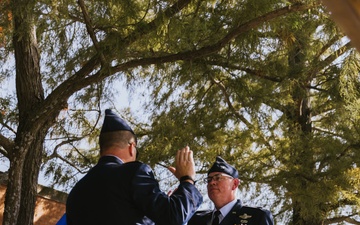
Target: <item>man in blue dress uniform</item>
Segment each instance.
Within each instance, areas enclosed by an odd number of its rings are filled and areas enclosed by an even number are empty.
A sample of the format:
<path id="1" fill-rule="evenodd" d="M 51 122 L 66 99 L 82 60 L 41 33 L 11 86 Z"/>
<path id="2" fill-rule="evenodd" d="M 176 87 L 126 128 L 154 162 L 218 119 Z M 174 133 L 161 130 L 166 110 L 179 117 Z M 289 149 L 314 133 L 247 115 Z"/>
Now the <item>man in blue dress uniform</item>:
<path id="1" fill-rule="evenodd" d="M 236 199 L 236 192 L 240 182 L 238 178 L 238 171 L 219 156 L 208 172 L 208 176 L 205 180 L 207 183 L 208 196 L 215 205 L 215 209 L 208 211 L 199 211 L 192 217 L 187 225 L 261 225 L 273 225 L 273 219 L 270 211 L 261 208 L 244 206 L 242 205 L 241 201 Z"/>
<path id="2" fill-rule="evenodd" d="M 188 146 L 178 151 L 175 159 L 176 167 L 169 167 L 169 170 L 181 181 L 178 187 L 170 197 L 159 189 L 159 185 L 154 176 L 153 172 L 149 166 L 136 160 L 138 153 L 136 147 L 137 142 L 136 135 L 126 122 L 111 111 L 107 109 L 99 140 L 100 148 L 100 158 L 96 166 L 91 169 L 74 187 L 69 194 L 66 206 L 66 216 L 68 225 L 137 225 L 145 224 L 170 225 L 179 225 L 184 224 L 188 221 L 198 208 L 202 202 L 202 197 L 200 193 L 194 185 L 195 170 L 194 165 L 193 154 Z"/>

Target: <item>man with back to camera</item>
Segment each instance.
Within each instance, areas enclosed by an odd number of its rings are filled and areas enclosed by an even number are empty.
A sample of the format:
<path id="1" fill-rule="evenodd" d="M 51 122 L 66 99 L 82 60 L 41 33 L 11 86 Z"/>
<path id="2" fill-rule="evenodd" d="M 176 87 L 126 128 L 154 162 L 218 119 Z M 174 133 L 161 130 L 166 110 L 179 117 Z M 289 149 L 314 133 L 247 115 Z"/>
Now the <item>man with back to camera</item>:
<path id="1" fill-rule="evenodd" d="M 202 196 L 194 185 L 195 170 L 194 166 L 193 153 L 188 146 L 178 151 L 175 158 L 176 167 L 169 167 L 169 170 L 181 181 L 178 187 L 170 197 L 159 189 L 159 185 L 150 167 L 147 165 L 136 160 L 138 153 L 136 148 L 137 142 L 136 135 L 126 122 L 111 111 L 107 109 L 99 140 L 100 148 L 100 158 L 96 166 L 91 169 L 75 186 L 69 194 L 66 205 L 66 219 L 68 225 L 111 225 L 115 224 L 132 225 L 150 224 L 165 225 L 178 225 L 185 224 L 195 212 L 202 202 Z"/>
<path id="2" fill-rule="evenodd" d="M 188 223 L 188 225 L 262 225 L 273 225 L 273 219 L 270 211 L 264 209 L 253 207 L 243 206 L 240 200 L 236 200 L 236 192 L 240 182 L 238 178 L 238 171 L 224 160 L 218 156 L 216 160 L 208 172 L 208 176 L 205 180 L 207 184 L 208 195 L 211 201 L 214 203 L 215 209 L 208 211 L 200 211 L 195 214 Z"/>

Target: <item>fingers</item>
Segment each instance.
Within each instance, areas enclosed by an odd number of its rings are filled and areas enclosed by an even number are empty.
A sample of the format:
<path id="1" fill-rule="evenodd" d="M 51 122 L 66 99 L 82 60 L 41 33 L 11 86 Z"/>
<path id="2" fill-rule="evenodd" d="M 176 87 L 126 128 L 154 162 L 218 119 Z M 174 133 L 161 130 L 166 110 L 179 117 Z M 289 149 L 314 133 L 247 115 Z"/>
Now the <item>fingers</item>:
<path id="1" fill-rule="evenodd" d="M 167 169 L 173 174 L 177 173 L 176 172 L 176 168 L 171 166 L 167 167 Z"/>
<path id="2" fill-rule="evenodd" d="M 190 151 L 188 146 L 187 146 L 180 151 L 182 151 L 183 161 L 187 162 L 188 160 L 189 162 L 189 158 L 188 155 L 189 151 Z"/>
<path id="3" fill-rule="evenodd" d="M 186 147 L 182 149 L 177 151 L 175 158 L 175 167 L 163 165 L 159 163 L 157 164 L 167 168 L 173 175 L 179 179 L 184 176 L 189 176 L 193 178 L 195 177 L 195 168 L 192 149 L 191 151 L 188 145 Z"/>
<path id="4" fill-rule="evenodd" d="M 193 163 L 193 151 L 190 150 L 188 146 L 187 145 L 188 151 L 187 157 L 188 155 L 187 159 L 188 157 L 188 161 L 192 161 Z"/>
<path id="5" fill-rule="evenodd" d="M 186 152 L 190 150 L 188 149 L 190 148 L 186 147 L 182 149 L 177 151 L 176 160 L 176 164 L 177 164 L 181 163 L 180 164 L 185 161 L 187 161 L 187 159 Z"/>
<path id="6" fill-rule="evenodd" d="M 174 173 L 174 174 L 177 178 L 181 178 L 183 176 L 189 176 L 194 177 L 195 173 L 193 155 L 193 153 L 187 145 L 186 147 L 180 150 L 178 150 L 176 157 L 176 169 Z"/>
<path id="7" fill-rule="evenodd" d="M 193 160 L 192 156 L 192 152 L 188 146 L 186 146 L 185 149 L 184 153 L 185 157 L 184 155 L 185 161 L 192 161 Z"/>
<path id="8" fill-rule="evenodd" d="M 186 146 L 186 147 L 180 150 L 178 150 L 176 158 L 177 160 L 177 162 L 185 162 L 192 161 L 193 159 L 193 153 L 190 149 L 189 146 Z"/>
<path id="9" fill-rule="evenodd" d="M 177 189 L 168 191 L 167 195 L 170 196 L 178 189 L 176 188 Z"/>

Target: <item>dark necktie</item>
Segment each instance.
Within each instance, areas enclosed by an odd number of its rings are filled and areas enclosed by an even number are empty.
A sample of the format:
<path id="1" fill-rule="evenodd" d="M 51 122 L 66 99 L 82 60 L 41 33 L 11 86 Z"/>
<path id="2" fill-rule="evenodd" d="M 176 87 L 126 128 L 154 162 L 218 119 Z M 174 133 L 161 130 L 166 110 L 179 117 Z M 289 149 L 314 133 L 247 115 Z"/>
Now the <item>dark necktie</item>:
<path id="1" fill-rule="evenodd" d="M 219 225 L 219 216 L 221 213 L 221 212 L 217 210 L 214 214 L 212 225 Z"/>

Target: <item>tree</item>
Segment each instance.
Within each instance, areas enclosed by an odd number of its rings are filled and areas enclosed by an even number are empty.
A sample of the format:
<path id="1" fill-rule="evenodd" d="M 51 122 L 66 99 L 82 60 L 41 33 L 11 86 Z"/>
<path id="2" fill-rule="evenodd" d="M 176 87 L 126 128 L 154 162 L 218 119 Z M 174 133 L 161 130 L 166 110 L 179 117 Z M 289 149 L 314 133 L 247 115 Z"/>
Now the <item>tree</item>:
<path id="1" fill-rule="evenodd" d="M 246 186 L 253 182 L 267 184 L 279 199 L 272 204 L 279 207 L 276 218 L 279 222 L 282 218 L 286 224 L 327 224 L 344 222 L 358 224 L 356 220 L 359 210 L 359 174 L 358 101 L 359 97 L 358 82 L 359 67 L 357 54 L 343 35 L 339 33 L 321 9 L 312 9 L 306 12 L 295 13 L 271 21 L 236 38 L 220 51 L 208 57 L 186 62 L 169 73 L 156 73 L 153 80 L 168 79 L 156 86 L 152 100 L 159 109 L 153 120 L 150 140 L 146 145 L 150 155 L 158 156 L 155 161 L 163 158 L 168 153 L 157 149 L 170 151 L 189 140 L 194 140 L 190 143 L 206 168 L 206 162 L 211 162 L 216 154 L 220 154 L 240 168 L 241 178 Z M 269 6 L 262 2 L 256 10 L 269 10 Z M 163 105 L 171 106 L 164 110 Z M 177 98 L 181 89 L 181 98 Z M 256 11 L 259 15 L 265 13 Z"/>
<path id="2" fill-rule="evenodd" d="M 111 83 L 123 77 L 131 84 L 148 82 L 154 104 L 149 106 L 152 125 L 138 124 L 137 131 L 143 143 L 144 160 L 152 164 L 157 161 L 169 161 L 173 151 L 190 141 L 196 155 L 205 166 L 215 154 L 221 154 L 240 169 L 245 184 L 251 181 L 268 184 L 283 204 L 278 218 L 291 210 L 293 224 L 321 224 L 337 218 L 338 212 L 344 206 L 359 207 L 357 164 L 359 160 L 357 130 L 357 76 L 358 66 L 355 53 L 328 19 L 322 8 L 314 1 L 284 1 L 272 0 L 246 1 L 125 1 L 53 1 L 14 0 L 1 3 L 2 11 L 10 11 L 11 19 L 1 14 L 1 26 L 5 31 L 1 57 L 4 66 L 1 77 L 16 77 L 16 97 L 11 94 L 1 98 L 3 111 L 1 118 L 0 153 L 10 160 L 9 181 L 6 196 L 3 224 L 32 224 L 37 182 L 41 165 L 59 182 L 69 178 L 69 173 L 63 171 L 59 159 L 82 172 L 96 160 L 96 144 L 84 147 L 84 143 L 95 143 L 99 129 L 98 123 L 104 105 L 111 104 Z M 342 221 L 353 217 L 349 212 Z M 15 62 L 14 70 L 10 67 L 13 58 Z"/>

